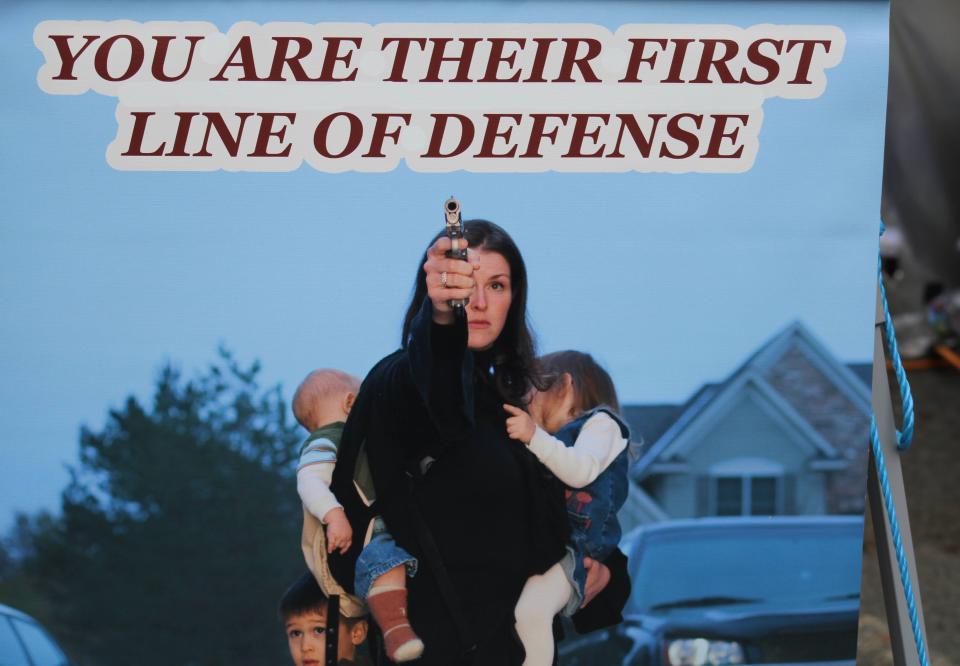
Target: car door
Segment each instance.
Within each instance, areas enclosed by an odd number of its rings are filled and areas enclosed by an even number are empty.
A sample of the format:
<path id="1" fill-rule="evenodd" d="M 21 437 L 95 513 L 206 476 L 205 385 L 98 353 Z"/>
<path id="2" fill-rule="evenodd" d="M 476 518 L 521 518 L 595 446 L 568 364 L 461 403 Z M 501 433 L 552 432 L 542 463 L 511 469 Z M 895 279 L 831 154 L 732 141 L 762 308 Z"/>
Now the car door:
<path id="1" fill-rule="evenodd" d="M 25 652 L 25 649 L 21 640 L 13 628 L 10 618 L 7 615 L 0 613 L 0 666 L 32 666 Z"/>
<path id="2" fill-rule="evenodd" d="M 56 644 L 38 624 L 18 618 L 9 618 L 29 656 L 30 662 L 22 662 L 31 666 L 69 666 L 68 659 Z"/>

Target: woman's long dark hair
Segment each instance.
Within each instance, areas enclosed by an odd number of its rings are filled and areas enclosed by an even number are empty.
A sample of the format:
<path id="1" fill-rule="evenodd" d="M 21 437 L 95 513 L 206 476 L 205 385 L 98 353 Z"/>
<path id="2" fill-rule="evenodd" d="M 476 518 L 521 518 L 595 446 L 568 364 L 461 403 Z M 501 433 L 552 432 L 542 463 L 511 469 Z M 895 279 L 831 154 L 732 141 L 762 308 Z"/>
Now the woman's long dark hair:
<path id="1" fill-rule="evenodd" d="M 480 356 L 492 364 L 494 384 L 504 401 L 514 404 L 522 404 L 531 387 L 542 387 L 535 370 L 535 341 L 527 319 L 527 298 L 528 282 L 526 268 L 519 250 L 510 235 L 499 226 L 486 220 L 469 220 L 464 223 L 464 234 L 470 248 L 497 253 L 504 257 L 510 268 L 510 286 L 512 298 L 505 325 L 489 352 Z M 425 252 L 417 272 L 414 293 L 404 319 L 402 334 L 402 347 L 406 347 L 409 338 L 412 322 L 427 296 L 426 275 L 422 265 L 428 260 Z M 443 234 L 442 230 L 431 242 L 430 246 Z M 488 371 L 487 367 L 477 369 L 481 372 Z"/>

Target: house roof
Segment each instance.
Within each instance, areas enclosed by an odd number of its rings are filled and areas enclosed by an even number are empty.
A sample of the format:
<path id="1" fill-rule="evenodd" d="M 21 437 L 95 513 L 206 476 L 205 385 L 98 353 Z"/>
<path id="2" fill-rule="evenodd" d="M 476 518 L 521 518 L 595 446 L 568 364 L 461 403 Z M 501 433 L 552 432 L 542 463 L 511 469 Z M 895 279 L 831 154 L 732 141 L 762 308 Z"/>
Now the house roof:
<path id="1" fill-rule="evenodd" d="M 680 405 L 660 404 L 662 405 L 625 405 L 621 411 L 631 430 L 631 439 L 634 443 L 642 445 L 645 450 L 654 442 L 658 440 L 663 433 L 677 418 L 683 410 L 684 406 Z"/>
<path id="2" fill-rule="evenodd" d="M 780 412 L 793 431 L 806 438 L 826 457 L 834 457 L 838 454 L 829 443 L 830 437 L 823 424 L 804 413 L 803 401 L 789 395 L 779 395 L 775 383 L 764 380 L 776 370 L 786 354 L 798 351 L 806 362 L 835 387 L 842 399 L 864 413 L 869 413 L 871 365 L 867 364 L 843 365 L 822 345 L 802 323 L 797 321 L 792 323 L 771 338 L 753 353 L 722 382 L 704 384 L 682 405 L 626 406 L 624 411 L 633 431 L 647 439 L 641 458 L 633 466 L 630 475 L 639 480 L 647 474 L 655 461 L 665 454 L 672 444 L 713 406 L 729 399 L 729 393 L 742 390 L 749 385 L 760 390 L 773 408 Z M 640 440 L 636 433 L 633 439 Z"/>
<path id="3" fill-rule="evenodd" d="M 868 389 L 872 387 L 873 363 L 849 363 L 845 365 Z"/>
<path id="4" fill-rule="evenodd" d="M 862 380 L 850 368 L 839 361 L 833 355 L 811 331 L 799 321 L 794 321 L 763 345 L 744 365 L 756 367 L 763 371 L 771 370 L 775 365 L 781 362 L 787 351 L 792 349 L 801 351 L 807 360 L 830 380 L 851 402 L 865 413 L 870 413 L 870 383 L 865 386 Z"/>

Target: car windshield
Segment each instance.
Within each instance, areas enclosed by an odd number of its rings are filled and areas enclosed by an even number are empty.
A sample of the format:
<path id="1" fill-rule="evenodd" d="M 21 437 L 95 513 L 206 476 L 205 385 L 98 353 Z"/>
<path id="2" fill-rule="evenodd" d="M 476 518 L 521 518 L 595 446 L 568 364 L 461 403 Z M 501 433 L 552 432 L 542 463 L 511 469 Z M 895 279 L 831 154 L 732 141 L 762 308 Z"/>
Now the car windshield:
<path id="1" fill-rule="evenodd" d="M 651 532 L 633 546 L 630 558 L 630 566 L 633 591 L 627 610 L 638 613 L 661 609 L 700 606 L 717 606 L 738 603 L 820 601 L 831 599 L 856 599 L 859 594 L 862 534 L 860 530 L 830 526 L 788 526 L 760 529 L 732 525 L 728 529 L 705 528 L 700 530 Z"/>

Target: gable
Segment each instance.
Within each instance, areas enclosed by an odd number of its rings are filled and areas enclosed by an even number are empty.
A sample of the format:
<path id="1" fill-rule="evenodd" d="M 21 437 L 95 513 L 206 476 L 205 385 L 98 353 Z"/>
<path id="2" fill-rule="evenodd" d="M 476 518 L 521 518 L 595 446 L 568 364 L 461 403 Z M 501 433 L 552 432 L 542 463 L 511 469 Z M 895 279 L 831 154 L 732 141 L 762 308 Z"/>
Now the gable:
<path id="1" fill-rule="evenodd" d="M 752 459 L 776 461 L 785 467 L 793 469 L 802 467 L 808 460 L 822 455 L 815 444 L 802 432 L 783 419 L 767 402 L 765 397 L 751 386 L 746 386 L 744 390 L 738 391 L 726 410 L 713 419 L 710 429 L 699 437 L 688 439 L 671 451 L 671 456 L 685 460 L 691 473 L 702 473 L 732 459 Z M 656 472 L 658 467 L 654 465 L 651 471 Z"/>
<path id="2" fill-rule="evenodd" d="M 870 407 L 870 390 L 851 369 L 841 363 L 799 322 L 794 322 L 774 336 L 754 353 L 721 384 L 705 384 L 679 409 L 671 414 L 668 405 L 653 406 L 648 410 L 636 408 L 635 417 L 643 435 L 643 422 L 656 423 L 655 433 L 671 421 L 659 438 L 651 444 L 649 438 L 643 454 L 631 471 L 633 478 L 640 480 L 655 470 L 665 473 L 686 471 L 685 457 L 718 427 L 731 427 L 738 420 L 756 425 L 761 423 L 780 431 L 780 436 L 769 432 L 770 441 L 788 442 L 831 468 L 844 467 L 864 449 L 868 434 Z M 744 391 L 753 399 L 752 409 L 742 402 Z M 725 437 L 747 436 L 729 433 Z M 780 424 L 775 428 L 769 419 Z M 764 418 L 757 409 L 767 413 Z"/>
<path id="3" fill-rule="evenodd" d="M 800 321 L 792 323 L 762 347 L 748 363 L 753 370 L 766 377 L 772 373 L 779 373 L 794 380 L 789 386 L 800 388 L 808 377 L 822 387 L 831 387 L 848 402 L 850 409 L 870 414 L 870 388 L 864 384 L 850 368 L 840 362 Z"/>
<path id="4" fill-rule="evenodd" d="M 770 366 L 764 373 L 764 377 L 777 392 L 824 438 L 842 452 L 858 451 L 866 446 L 869 429 L 869 417 L 858 402 L 826 373 L 821 365 L 812 360 L 808 351 L 799 346 L 792 346 L 785 350 L 776 364 Z"/>
<path id="5" fill-rule="evenodd" d="M 689 461 L 695 457 L 694 451 L 701 448 L 709 449 L 721 445 L 716 454 L 727 457 L 740 446 L 753 441 L 747 448 L 750 452 L 735 455 L 761 455 L 757 442 L 776 442 L 794 447 L 805 458 L 837 458 L 837 452 L 817 431 L 810 427 L 794 409 L 773 390 L 763 378 L 751 372 L 746 372 L 725 386 L 677 433 L 659 449 L 656 461 L 651 464 L 649 472 L 666 471 L 661 465 L 681 460 Z"/>

